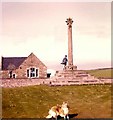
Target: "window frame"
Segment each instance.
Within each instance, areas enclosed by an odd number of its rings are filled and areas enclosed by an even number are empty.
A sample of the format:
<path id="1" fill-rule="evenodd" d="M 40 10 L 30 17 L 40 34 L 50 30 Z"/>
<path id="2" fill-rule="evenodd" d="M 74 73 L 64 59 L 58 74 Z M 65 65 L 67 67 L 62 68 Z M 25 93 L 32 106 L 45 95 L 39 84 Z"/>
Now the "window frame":
<path id="1" fill-rule="evenodd" d="M 26 77 L 29 78 L 39 78 L 39 68 L 32 66 L 34 67 L 31 67 L 27 68 L 26 73 Z M 34 69 L 34 70 L 33 71 L 33 69 Z M 36 73 L 36 71 L 37 71 L 37 72 Z"/>

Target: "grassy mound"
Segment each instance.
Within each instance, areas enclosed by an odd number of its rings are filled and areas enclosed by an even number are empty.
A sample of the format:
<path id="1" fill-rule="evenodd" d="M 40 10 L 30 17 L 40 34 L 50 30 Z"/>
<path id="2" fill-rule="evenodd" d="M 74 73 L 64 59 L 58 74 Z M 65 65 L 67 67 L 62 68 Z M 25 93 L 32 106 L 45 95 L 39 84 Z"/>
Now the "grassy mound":
<path id="1" fill-rule="evenodd" d="M 53 106 L 57 104 L 62 104 L 63 101 L 67 101 L 69 102 L 70 110 L 70 114 L 78 114 L 77 118 L 110 118 L 111 116 L 111 85 L 93 85 L 73 86 L 59 86 L 55 87 L 45 86 L 40 85 L 42 86 L 34 86 L 15 88 L 3 88 L 2 95 L 3 93 L 2 100 L 3 107 L 2 105 L 3 118 L 45 118 L 48 114 L 48 110 Z"/>
<path id="2" fill-rule="evenodd" d="M 88 72 L 90 74 L 96 76 L 94 77 L 103 78 L 112 78 L 113 80 L 113 68 L 106 68 L 104 69 L 105 68 L 101 69 L 89 70 L 85 71 Z"/>

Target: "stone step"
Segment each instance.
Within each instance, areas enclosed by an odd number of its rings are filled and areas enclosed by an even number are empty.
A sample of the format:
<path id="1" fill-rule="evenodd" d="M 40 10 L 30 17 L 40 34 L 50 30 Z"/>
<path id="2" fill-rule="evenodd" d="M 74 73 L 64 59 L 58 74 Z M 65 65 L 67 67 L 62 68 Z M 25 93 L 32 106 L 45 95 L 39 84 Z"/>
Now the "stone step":
<path id="1" fill-rule="evenodd" d="M 58 80 L 66 79 L 67 80 L 76 80 L 74 81 L 79 80 L 90 80 L 90 79 L 94 80 L 97 79 L 93 76 L 81 70 L 72 70 L 74 71 L 70 70 L 65 70 L 63 71 L 57 71 L 55 75 L 55 78 Z"/>
<path id="2" fill-rule="evenodd" d="M 64 74 L 68 74 L 79 75 L 84 75 L 89 74 L 83 71 L 58 71 L 57 70 L 56 75 L 58 74 L 62 74 L 60 75 Z"/>
<path id="3" fill-rule="evenodd" d="M 87 77 L 92 75 L 85 73 L 72 73 L 64 72 L 62 73 L 56 73 L 55 76 L 59 76 L 60 77 L 62 76 L 67 77 L 69 76 L 72 77 L 70 76 L 74 77 L 72 76 L 81 77 Z"/>

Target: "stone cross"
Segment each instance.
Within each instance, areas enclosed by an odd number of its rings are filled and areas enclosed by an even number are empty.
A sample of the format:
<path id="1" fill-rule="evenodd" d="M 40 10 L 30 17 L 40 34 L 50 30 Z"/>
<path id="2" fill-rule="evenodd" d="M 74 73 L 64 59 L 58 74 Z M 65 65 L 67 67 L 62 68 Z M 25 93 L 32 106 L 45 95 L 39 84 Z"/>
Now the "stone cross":
<path id="1" fill-rule="evenodd" d="M 68 26 L 68 64 L 67 69 L 70 70 L 76 70 L 77 66 L 73 66 L 73 49 L 72 36 L 72 26 L 73 20 L 71 18 L 67 18 L 66 22 Z"/>
<path id="2" fill-rule="evenodd" d="M 72 39 L 72 26 L 73 20 L 70 18 L 68 18 L 66 22 L 68 26 L 68 66 L 72 65 L 71 66 L 73 65 L 73 52 Z"/>

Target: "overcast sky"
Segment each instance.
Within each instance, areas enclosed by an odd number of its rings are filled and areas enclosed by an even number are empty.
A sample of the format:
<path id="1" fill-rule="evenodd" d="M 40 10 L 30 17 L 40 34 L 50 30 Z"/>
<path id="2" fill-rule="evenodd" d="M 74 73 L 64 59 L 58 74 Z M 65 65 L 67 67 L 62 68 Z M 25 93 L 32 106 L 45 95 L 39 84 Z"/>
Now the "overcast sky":
<path id="1" fill-rule="evenodd" d="M 73 36 L 73 53 L 74 65 L 78 65 L 78 69 L 93 69 L 103 67 L 110 67 L 111 63 L 111 2 L 78 2 L 68 3 L 64 2 L 56 3 L 49 2 L 45 3 L 35 2 L 3 2 L 0 10 L 2 11 L 2 32 L 0 35 L 0 55 L 5 57 L 6 56 L 12 57 L 15 56 L 19 57 L 22 56 L 28 56 L 32 52 L 43 62 L 44 62 L 49 69 L 53 69 L 57 70 L 62 69 L 62 65 L 60 64 L 65 54 L 68 54 L 67 45 L 68 41 L 67 26 L 65 21 L 70 16 L 74 21 L 72 26 Z"/>

